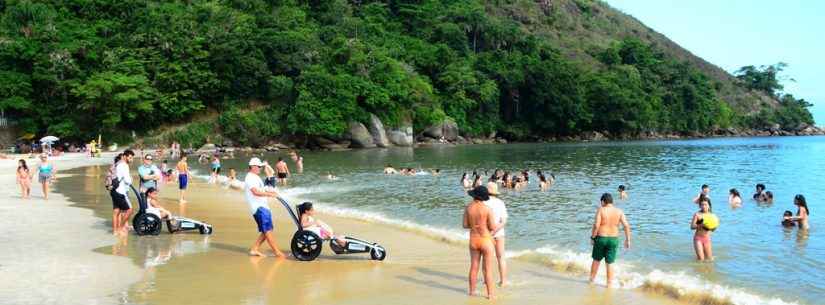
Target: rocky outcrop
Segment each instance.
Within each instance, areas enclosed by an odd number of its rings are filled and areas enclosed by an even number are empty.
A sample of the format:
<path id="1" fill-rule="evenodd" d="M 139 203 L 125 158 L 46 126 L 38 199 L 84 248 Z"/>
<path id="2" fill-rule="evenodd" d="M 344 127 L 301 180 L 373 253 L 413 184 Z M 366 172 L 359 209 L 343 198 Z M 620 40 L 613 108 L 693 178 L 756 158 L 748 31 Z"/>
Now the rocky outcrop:
<path id="1" fill-rule="evenodd" d="M 392 128 L 387 131 L 387 136 L 390 142 L 391 143 L 397 146 L 410 147 L 414 145 L 414 139 L 413 130 L 412 126 L 404 126 L 397 128 Z"/>
<path id="2" fill-rule="evenodd" d="M 449 119 L 439 123 L 431 126 L 425 129 L 421 134 L 425 137 L 440 140 L 443 136 L 444 140 L 452 142 L 457 140 L 459 135 L 459 129 L 457 123 Z"/>
<path id="3" fill-rule="evenodd" d="M 375 147 L 374 141 L 372 136 L 369 131 L 362 123 L 352 121 L 349 122 L 348 133 L 347 132 L 348 137 L 351 141 L 351 147 L 356 148 L 370 148 Z"/>
<path id="4" fill-rule="evenodd" d="M 380 119 L 374 114 L 370 114 L 369 126 L 368 127 L 369 131 L 372 136 L 374 144 L 380 147 L 387 147 L 391 146 L 390 140 L 388 139 L 386 131 Z"/>
<path id="5" fill-rule="evenodd" d="M 323 149 L 332 150 L 338 150 L 347 149 L 351 146 L 351 141 L 347 140 L 335 140 L 324 137 L 319 136 L 312 139 L 314 144 Z"/>

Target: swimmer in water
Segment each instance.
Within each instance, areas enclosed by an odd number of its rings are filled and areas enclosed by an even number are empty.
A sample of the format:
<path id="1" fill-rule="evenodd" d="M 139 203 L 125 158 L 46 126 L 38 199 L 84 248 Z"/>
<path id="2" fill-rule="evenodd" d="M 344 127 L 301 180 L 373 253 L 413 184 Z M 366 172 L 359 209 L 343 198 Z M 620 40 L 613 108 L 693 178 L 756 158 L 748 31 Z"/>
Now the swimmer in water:
<path id="1" fill-rule="evenodd" d="M 693 200 L 694 203 L 699 204 L 702 196 L 709 197 L 710 189 L 708 185 L 707 184 L 703 184 L 701 187 L 701 191 Z"/>
<path id="2" fill-rule="evenodd" d="M 495 223 L 493 213 L 489 207 L 485 205 L 485 201 L 489 200 L 489 193 L 486 187 L 480 185 L 467 193 L 473 198 L 465 209 L 463 217 L 463 227 L 470 230 L 469 239 L 469 248 L 471 259 L 470 269 L 468 275 L 469 291 L 469 295 L 475 295 L 479 268 L 483 261 L 482 267 L 487 294 L 488 299 L 494 299 L 493 264 L 495 257 L 495 252 L 492 233 L 498 229 L 498 224 Z"/>
<path id="3" fill-rule="evenodd" d="M 740 207 L 742 204 L 742 200 L 740 194 L 738 190 L 734 188 L 733 188 L 729 190 L 729 204 L 733 207 Z"/>
<path id="4" fill-rule="evenodd" d="M 805 230 L 809 229 L 809 224 L 808 220 L 810 213 L 805 197 L 800 194 L 794 197 L 794 203 L 798 209 L 796 216 L 792 217 L 792 220 L 798 223 L 800 229 Z"/>
<path id="5" fill-rule="evenodd" d="M 762 202 L 767 201 L 766 197 L 764 193 L 765 188 L 766 188 L 764 184 L 760 183 L 755 185 L 755 192 L 752 197 L 758 202 Z"/>
<path id="6" fill-rule="evenodd" d="M 712 250 L 711 235 L 712 230 L 707 229 L 703 224 L 705 214 L 706 215 L 712 213 L 711 199 L 705 196 L 700 196 L 699 201 L 700 210 L 694 214 L 691 223 L 691 229 L 695 231 L 693 242 L 697 260 L 701 261 L 714 259 Z"/>
<path id="7" fill-rule="evenodd" d="M 626 200 L 628 199 L 628 195 L 626 191 L 625 185 L 619 185 L 618 187 L 619 199 L 622 200 Z"/>
<path id="8" fill-rule="evenodd" d="M 384 174 L 390 175 L 392 174 L 396 174 L 398 173 L 394 167 L 390 164 L 387 164 L 384 169 Z"/>
<path id="9" fill-rule="evenodd" d="M 477 175 L 475 175 L 474 178 L 472 185 L 472 188 L 476 188 L 482 185 L 482 180 L 481 176 Z"/>
<path id="10" fill-rule="evenodd" d="M 793 213 L 787 210 L 783 213 L 783 217 L 781 223 L 783 227 L 794 227 L 796 224 L 793 219 Z"/>
<path id="11" fill-rule="evenodd" d="M 545 191 L 549 188 L 549 184 L 546 178 L 543 174 L 539 173 L 538 175 L 539 179 L 539 186 L 541 191 Z"/>

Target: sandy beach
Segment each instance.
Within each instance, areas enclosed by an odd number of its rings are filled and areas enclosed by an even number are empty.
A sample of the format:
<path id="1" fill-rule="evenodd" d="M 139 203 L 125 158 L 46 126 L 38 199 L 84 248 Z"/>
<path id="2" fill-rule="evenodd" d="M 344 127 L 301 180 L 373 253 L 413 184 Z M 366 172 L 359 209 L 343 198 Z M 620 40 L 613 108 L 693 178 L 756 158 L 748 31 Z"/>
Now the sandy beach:
<path id="1" fill-rule="evenodd" d="M 43 199 L 41 189 L 35 178 L 32 188 L 32 198 L 22 199 L 15 178 L 16 160 L 0 160 L 0 186 L 2 201 L 0 205 L 0 229 L 3 233 L 0 237 L 0 282 L 0 303 L 7 304 L 116 304 L 125 298 L 124 293 L 132 283 L 138 280 L 139 269 L 124 258 L 94 252 L 93 249 L 114 244 L 117 240 L 110 232 L 110 222 L 94 216 L 90 210 L 71 207 L 72 203 L 64 196 L 53 192 L 48 200 Z M 101 158 L 92 159 L 80 154 L 70 154 L 52 159 L 58 170 L 58 189 L 65 178 L 69 179 L 67 171 L 73 168 L 109 163 L 112 157 L 108 154 Z M 36 159 L 26 159 L 31 169 L 37 166 Z"/>
<path id="2" fill-rule="evenodd" d="M 337 231 L 380 243 L 388 249 L 390 256 L 383 262 L 369 261 L 366 255 L 335 256 L 327 247 L 317 261 L 303 262 L 287 259 L 249 257 L 246 252 L 256 233 L 241 193 L 196 181 L 190 191 L 189 204 L 180 207 L 175 201 L 177 191 L 174 185 L 167 185 L 168 191 L 162 191 L 163 205 L 174 213 L 208 222 L 216 228 L 212 236 L 189 233 L 171 235 L 164 231 L 160 236 L 115 238 L 108 232 L 110 204 L 101 183 L 103 167 L 86 167 L 66 171 L 66 167 L 96 164 L 100 161 L 59 160 L 63 171 L 57 188 L 68 197 L 56 196 L 45 204 L 38 198 L 22 202 L 13 188 L 4 194 L 14 205 L 2 209 L 5 217 L 14 209 L 16 214 L 24 213 L 35 223 L 46 214 L 53 218 L 47 228 L 12 224 L 14 233 L 7 243 L 30 254 L 22 261 L 18 251 L 3 252 L 4 262 L 19 261 L 4 266 L 0 274 L 5 278 L 16 278 L 0 292 L 12 304 L 80 303 L 89 304 L 131 303 L 146 304 L 178 304 L 183 303 L 218 304 L 452 304 L 487 304 L 487 300 L 479 296 L 467 297 L 466 282 L 468 259 L 466 245 L 441 240 L 400 228 L 325 214 L 317 216 L 335 227 Z M 635 290 L 609 290 L 603 287 L 588 285 L 583 279 L 555 272 L 540 264 L 511 260 L 512 286 L 496 290 L 499 296 L 495 304 L 521 304 L 528 302 L 563 304 L 666 304 L 677 302 L 662 295 Z M 282 207 L 273 205 L 279 249 L 288 253 L 288 243 L 295 229 Z M 8 176 L 4 183 L 13 187 L 13 176 Z M 43 208 L 26 205 L 41 203 Z"/>

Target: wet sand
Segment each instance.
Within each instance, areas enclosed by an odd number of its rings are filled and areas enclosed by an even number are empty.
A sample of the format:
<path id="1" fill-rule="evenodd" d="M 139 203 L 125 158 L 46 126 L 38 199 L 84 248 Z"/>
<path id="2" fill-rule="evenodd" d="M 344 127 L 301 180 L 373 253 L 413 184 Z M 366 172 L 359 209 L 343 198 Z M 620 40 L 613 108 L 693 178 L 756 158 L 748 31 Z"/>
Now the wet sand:
<path id="1" fill-rule="evenodd" d="M 176 204 L 178 192 L 175 184 L 162 188 L 163 205 L 174 213 L 211 223 L 215 230 L 212 236 L 189 233 L 171 235 L 164 231 L 160 236 L 140 237 L 132 235 L 119 241 L 109 237 L 109 244 L 95 248 L 95 258 L 102 254 L 129 259 L 139 278 L 123 295 L 122 302 L 142 304 L 178 304 L 182 303 L 229 304 L 485 304 L 490 302 L 480 296 L 468 297 L 466 280 L 469 256 L 465 245 L 457 245 L 394 227 L 323 214 L 316 216 L 334 227 L 336 231 L 382 244 L 388 251 L 388 258 L 384 262 L 370 261 L 367 254 L 335 255 L 326 247 L 317 261 L 301 262 L 290 259 L 249 257 L 246 252 L 258 233 L 241 193 L 196 181 L 190 188 L 187 205 Z M 522 304 L 529 302 L 560 304 L 674 304 L 678 302 L 664 296 L 635 290 L 618 290 L 589 285 L 581 278 L 558 273 L 542 265 L 510 259 L 512 286 L 497 290 L 497 304 Z M 60 190 L 79 206 L 91 209 L 99 218 L 89 225 L 100 234 L 107 234 L 105 217 L 109 217 L 110 206 L 101 185 L 102 174 L 99 168 L 91 167 L 72 171 L 77 175 L 61 183 Z M 289 241 L 296 228 L 279 204 L 271 202 L 276 224 L 277 244 L 282 251 L 289 254 Z M 479 292 L 483 292 L 483 283 L 479 283 Z"/>
<path id="2" fill-rule="evenodd" d="M 32 184 L 32 198 L 22 200 L 15 175 L 18 160 L 0 160 L 0 233 L 0 304 L 114 304 L 126 297 L 125 293 L 132 284 L 139 280 L 140 269 L 125 258 L 92 252 L 97 248 L 115 243 L 117 239 L 110 232 L 110 222 L 94 216 L 90 210 L 70 207 L 71 203 L 63 195 L 52 192 L 48 200 L 44 200 L 36 176 Z M 91 159 L 79 154 L 71 154 L 53 159 L 58 171 L 58 189 L 68 180 L 67 169 L 85 166 L 108 163 L 113 156 L 107 155 L 102 158 Z M 37 159 L 27 159 L 30 169 L 36 171 Z"/>

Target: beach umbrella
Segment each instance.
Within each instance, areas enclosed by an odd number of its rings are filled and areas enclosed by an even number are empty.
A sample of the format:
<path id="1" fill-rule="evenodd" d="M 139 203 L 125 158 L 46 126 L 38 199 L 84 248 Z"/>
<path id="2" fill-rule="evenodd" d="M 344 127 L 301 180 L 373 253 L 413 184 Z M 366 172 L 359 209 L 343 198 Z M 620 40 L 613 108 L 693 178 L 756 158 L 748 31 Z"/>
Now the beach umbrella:
<path id="1" fill-rule="evenodd" d="M 48 143 L 50 144 L 58 141 L 60 139 L 54 136 L 47 136 L 40 139 L 41 144 L 42 143 Z"/>

